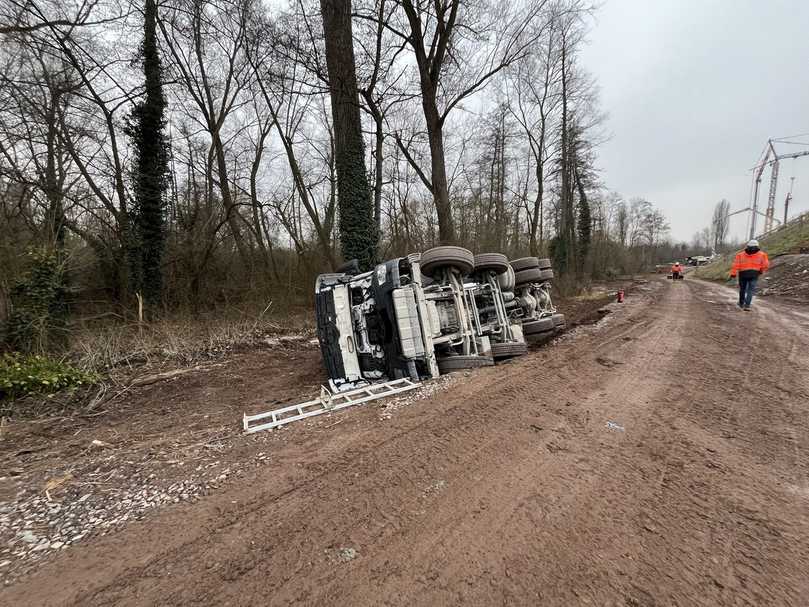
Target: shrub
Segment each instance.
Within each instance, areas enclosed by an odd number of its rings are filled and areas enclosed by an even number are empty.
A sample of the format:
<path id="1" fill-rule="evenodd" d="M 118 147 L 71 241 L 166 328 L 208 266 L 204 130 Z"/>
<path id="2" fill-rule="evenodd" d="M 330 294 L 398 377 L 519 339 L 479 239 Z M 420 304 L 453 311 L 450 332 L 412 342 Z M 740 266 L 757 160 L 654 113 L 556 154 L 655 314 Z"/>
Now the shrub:
<path id="1" fill-rule="evenodd" d="M 18 350 L 26 352 L 51 350 L 64 345 L 66 334 L 65 328 L 66 312 L 65 302 L 67 289 L 63 263 L 59 262 L 55 253 L 47 250 L 29 250 L 28 255 L 30 265 L 27 273 L 14 287 L 11 292 L 12 310 L 5 327 L 5 341 L 12 350 Z"/>
<path id="2" fill-rule="evenodd" d="M 84 372 L 64 362 L 58 361 L 37 355 L 24 355 L 17 353 L 7 353 L 0 356 L 0 400 L 16 398 L 31 393 L 52 393 L 70 387 L 92 384 L 98 382 L 98 377 L 91 373 Z"/>

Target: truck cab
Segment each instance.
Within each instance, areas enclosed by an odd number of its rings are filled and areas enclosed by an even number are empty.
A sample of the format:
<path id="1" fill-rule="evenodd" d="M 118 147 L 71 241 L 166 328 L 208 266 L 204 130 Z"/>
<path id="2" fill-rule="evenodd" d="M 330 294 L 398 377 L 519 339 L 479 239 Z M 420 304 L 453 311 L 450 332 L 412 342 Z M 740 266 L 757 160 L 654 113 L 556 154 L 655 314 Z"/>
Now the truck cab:
<path id="1" fill-rule="evenodd" d="M 320 275 L 316 280 L 315 295 L 318 337 L 322 355 L 333 390 L 341 391 L 378 381 L 405 378 L 417 380 L 438 376 L 430 319 L 423 288 L 419 262 L 420 255 L 416 254 L 387 261 L 379 264 L 371 271 L 359 274 L 337 273 Z"/>

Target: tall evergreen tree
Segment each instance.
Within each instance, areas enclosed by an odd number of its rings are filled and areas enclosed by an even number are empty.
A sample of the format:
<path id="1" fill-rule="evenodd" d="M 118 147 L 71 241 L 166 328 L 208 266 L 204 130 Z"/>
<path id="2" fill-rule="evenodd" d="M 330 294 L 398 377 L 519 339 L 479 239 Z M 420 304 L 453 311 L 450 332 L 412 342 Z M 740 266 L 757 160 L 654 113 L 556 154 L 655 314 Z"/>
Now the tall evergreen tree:
<path id="1" fill-rule="evenodd" d="M 334 148 L 338 191 L 340 245 L 344 256 L 348 260 L 357 258 L 362 269 L 368 269 L 375 263 L 379 236 L 374 217 L 374 210 L 366 170 L 353 46 L 350 0 L 321 0 L 326 55 L 335 138 Z"/>
<path id="2" fill-rule="evenodd" d="M 145 0 L 144 19 L 144 36 L 141 52 L 141 56 L 145 79 L 145 96 L 133 109 L 126 131 L 132 140 L 135 148 L 133 177 L 134 181 L 134 234 L 133 253 L 130 257 L 133 277 L 132 283 L 140 291 L 151 308 L 160 303 L 162 289 L 162 261 L 165 244 L 165 216 L 169 153 L 165 132 L 165 112 L 167 104 L 162 87 L 162 68 L 157 43 L 157 0 Z"/>

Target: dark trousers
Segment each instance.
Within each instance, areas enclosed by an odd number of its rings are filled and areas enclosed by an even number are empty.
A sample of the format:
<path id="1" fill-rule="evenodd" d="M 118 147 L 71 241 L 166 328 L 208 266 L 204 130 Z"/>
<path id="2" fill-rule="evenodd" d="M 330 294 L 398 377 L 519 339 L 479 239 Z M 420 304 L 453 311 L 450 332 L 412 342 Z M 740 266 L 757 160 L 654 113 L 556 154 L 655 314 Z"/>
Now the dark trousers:
<path id="1" fill-rule="evenodd" d="M 750 306 L 754 295 L 757 283 L 758 277 L 757 275 L 752 277 L 745 277 L 740 275 L 738 279 L 739 285 L 739 307 Z"/>

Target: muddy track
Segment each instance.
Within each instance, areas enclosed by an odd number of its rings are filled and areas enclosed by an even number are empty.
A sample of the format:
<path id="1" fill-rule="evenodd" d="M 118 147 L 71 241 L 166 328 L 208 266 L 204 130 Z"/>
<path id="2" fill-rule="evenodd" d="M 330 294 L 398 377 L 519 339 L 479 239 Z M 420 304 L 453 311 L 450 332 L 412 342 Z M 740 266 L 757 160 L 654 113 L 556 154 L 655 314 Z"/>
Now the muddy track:
<path id="1" fill-rule="evenodd" d="M 302 432 L 274 446 L 273 461 L 223 492 L 193 504 L 181 505 L 60 556 L 32 576 L 0 592 L 0 603 L 12 605 L 403 605 L 586 604 L 609 605 L 802 605 L 809 594 L 809 339 L 809 316 L 769 300 L 749 315 L 733 307 L 733 293 L 721 287 L 688 280 L 677 284 L 656 281 L 649 292 L 635 296 L 603 325 L 511 363 L 475 372 L 444 392 L 400 410 L 383 423 L 371 407 L 342 414 L 375 422 L 339 425 L 324 433 Z"/>

